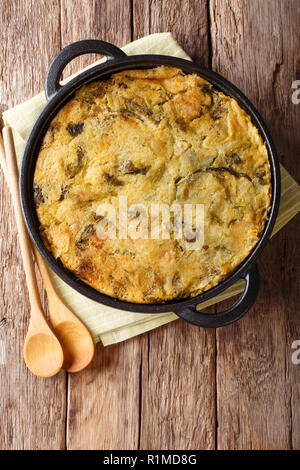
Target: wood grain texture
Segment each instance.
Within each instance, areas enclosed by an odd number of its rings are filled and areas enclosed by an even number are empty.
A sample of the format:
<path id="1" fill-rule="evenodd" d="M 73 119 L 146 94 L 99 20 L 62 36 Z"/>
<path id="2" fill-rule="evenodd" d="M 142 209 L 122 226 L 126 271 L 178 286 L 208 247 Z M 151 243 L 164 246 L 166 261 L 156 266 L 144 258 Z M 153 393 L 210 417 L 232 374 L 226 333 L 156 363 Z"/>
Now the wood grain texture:
<path id="1" fill-rule="evenodd" d="M 259 261 L 261 284 L 259 297 L 254 307 L 240 322 L 217 331 L 217 343 L 218 447 L 222 449 L 282 449 L 299 448 L 299 368 L 291 363 L 291 345 L 293 340 L 300 338 L 299 321 L 299 252 L 298 245 L 299 216 L 269 243 Z M 291 103 L 291 84 L 296 78 L 296 58 L 299 53 L 299 39 L 298 28 L 300 17 L 300 4 L 296 1 L 280 0 L 229 1 L 211 0 L 210 7 L 213 68 L 236 84 L 253 102 L 266 120 L 276 143 L 281 160 L 294 177 L 299 178 L 299 128 L 300 108 Z"/>
<path id="2" fill-rule="evenodd" d="M 0 279 L 1 293 L 0 306 L 0 449 L 60 449 L 65 447 L 65 411 L 66 407 L 65 374 L 61 373 L 54 378 L 47 380 L 35 377 L 27 370 L 22 357 L 23 344 L 28 323 L 30 309 L 18 243 L 15 222 L 9 194 L 1 172 L 0 194 L 1 212 L 0 243 L 1 268 Z M 0 74 L 0 102 L 1 112 L 9 107 L 19 103 L 39 92 L 43 86 L 44 76 L 50 60 L 60 47 L 59 22 L 59 2 L 54 1 L 47 5 L 29 0 L 25 2 L 6 1 L 0 4 L 1 29 L 0 34 L 1 51 Z"/>
<path id="3" fill-rule="evenodd" d="M 142 0 L 133 0 L 133 39 L 137 39 L 146 35 L 161 32 L 171 31 L 174 37 L 191 57 L 202 65 L 209 65 L 209 33 L 207 9 L 207 1 L 205 0 Z"/>
<path id="4" fill-rule="evenodd" d="M 139 378 L 141 354 L 140 338 L 136 338 L 128 342 L 103 349 L 98 345 L 95 359 L 90 367 L 81 374 L 69 376 L 69 407 L 67 423 L 67 448 L 72 449 L 135 449 L 138 445 L 139 421 Z M 85 1 L 61 0 L 61 15 L 62 47 L 74 41 L 86 38 L 96 38 L 110 41 L 118 45 L 122 45 L 131 42 L 130 1 Z M 91 62 L 95 57 L 91 56 L 85 56 L 74 62 L 66 69 L 65 74 L 72 73 Z"/>
<path id="5" fill-rule="evenodd" d="M 69 375 L 69 407 L 67 421 L 67 449 L 138 449 L 139 430 L 139 399 L 141 351 L 141 338 L 135 338 L 125 342 L 104 348 L 99 344 L 97 348 L 95 358 L 90 367 L 81 373 Z"/>
<path id="6" fill-rule="evenodd" d="M 131 0 L 61 0 L 61 33 L 62 47 L 73 42 L 84 39 L 98 39 L 110 42 L 118 46 L 122 46 L 131 41 Z M 89 54 L 77 58 L 69 65 L 65 68 L 64 77 L 65 77 L 90 64 L 101 57 L 93 54 Z"/>
<path id="7" fill-rule="evenodd" d="M 142 390 L 141 401 L 140 449 L 215 449 L 216 418 L 215 385 L 215 361 L 214 332 L 208 333 L 181 320 L 178 320 L 167 326 L 156 330 L 144 336 L 141 375 Z"/>
<path id="8" fill-rule="evenodd" d="M 215 331 L 200 329 L 187 324 L 181 320 L 177 321 L 163 328 L 149 333 L 147 338 L 143 338 L 142 365 L 142 393 L 141 398 L 140 449 L 213 449 L 215 445 L 216 413 L 215 400 Z M 135 1 L 133 13 L 133 34 L 135 39 L 151 33 L 171 31 L 189 55 L 203 64 L 209 64 L 208 28 L 206 2 L 190 0 L 184 2 L 150 1 Z"/>
<path id="9" fill-rule="evenodd" d="M 1 259 L 0 288 L 0 448 L 9 449 L 211 449 L 217 447 L 221 449 L 300 449 L 300 367 L 291 362 L 292 342 L 300 338 L 300 324 L 298 308 L 300 303 L 298 234 L 300 221 L 298 216 L 269 243 L 260 260 L 261 287 L 256 306 L 238 323 L 217 331 L 196 328 L 179 320 L 142 336 L 104 349 L 98 344 L 95 360 L 88 369 L 76 375 L 66 376 L 63 372 L 51 380 L 39 379 L 28 372 L 22 360 L 22 350 L 27 324 L 29 307 L 9 194 L 0 173 L 0 253 Z M 218 71 L 238 86 L 255 104 L 266 120 L 274 137 L 282 162 L 296 179 L 300 180 L 299 139 L 300 106 L 291 103 L 291 82 L 300 78 L 300 49 L 299 38 L 300 2 L 296 0 L 122 0 L 58 0 L 39 2 L 32 0 L 5 0 L 0 6 L 2 52 L 0 66 L 0 112 L 26 99 L 42 89 L 46 71 L 55 54 L 64 46 L 79 39 L 94 38 L 104 39 L 120 46 L 147 34 L 169 30 L 193 59 Z M 96 56 L 84 56 L 73 61 L 64 71 L 64 77 L 93 61 Z"/>

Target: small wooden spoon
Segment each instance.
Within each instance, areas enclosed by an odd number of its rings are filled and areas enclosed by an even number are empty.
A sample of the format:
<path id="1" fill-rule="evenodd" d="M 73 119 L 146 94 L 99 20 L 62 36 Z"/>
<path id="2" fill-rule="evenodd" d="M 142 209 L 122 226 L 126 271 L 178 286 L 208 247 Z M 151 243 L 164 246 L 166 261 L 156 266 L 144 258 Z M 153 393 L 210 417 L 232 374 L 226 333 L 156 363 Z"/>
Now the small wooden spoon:
<path id="1" fill-rule="evenodd" d="M 88 366 L 91 362 L 95 353 L 95 345 L 92 337 L 88 329 L 81 321 L 63 302 L 58 295 L 54 287 L 47 268 L 41 256 L 35 247 L 33 247 L 35 256 L 43 281 L 47 293 L 49 310 L 49 318 L 54 331 L 62 346 L 64 351 L 64 359 L 63 368 L 69 372 L 79 372 Z"/>
<path id="2" fill-rule="evenodd" d="M 28 289 L 31 308 L 31 313 L 29 326 L 24 345 L 24 359 L 27 366 L 34 374 L 43 377 L 49 377 L 54 375 L 61 369 L 64 359 L 63 351 L 59 341 L 47 323 L 41 304 L 36 278 L 33 261 L 30 240 L 25 226 L 19 197 L 18 178 L 18 170 L 12 134 L 10 127 L 3 129 L 4 144 L 7 162 L 7 175 L 13 203 L 15 214 L 21 250 Z"/>
<path id="3" fill-rule="evenodd" d="M 64 354 L 63 368 L 70 372 L 79 372 L 88 366 L 94 357 L 95 351 L 95 345 L 92 337 L 88 329 L 81 321 L 62 301 L 58 295 L 54 287 L 46 265 L 40 254 L 32 243 L 32 247 L 41 274 L 48 298 L 49 314 L 49 318 L 54 331 L 62 346 Z M 7 173 L 4 167 L 4 173 Z"/>

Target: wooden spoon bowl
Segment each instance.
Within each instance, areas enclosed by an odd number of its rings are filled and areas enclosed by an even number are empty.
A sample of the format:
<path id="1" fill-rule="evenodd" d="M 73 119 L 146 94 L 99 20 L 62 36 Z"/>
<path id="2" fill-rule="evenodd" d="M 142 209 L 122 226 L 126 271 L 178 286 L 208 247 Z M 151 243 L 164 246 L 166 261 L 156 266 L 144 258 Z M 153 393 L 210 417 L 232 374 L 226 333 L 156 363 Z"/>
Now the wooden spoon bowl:
<path id="1" fill-rule="evenodd" d="M 57 337 L 62 345 L 64 352 L 64 356 L 63 369 L 67 370 L 70 372 L 76 372 L 80 371 L 89 365 L 93 358 L 94 354 L 94 342 L 86 334 L 85 328 L 78 324 L 72 321 L 66 321 L 57 325 L 54 330 Z"/>
<path id="2" fill-rule="evenodd" d="M 31 372 L 38 376 L 45 377 L 50 377 L 58 373 L 62 366 L 64 359 L 63 350 L 62 352 L 61 346 L 55 335 L 43 332 L 32 333 L 29 327 L 24 346 L 24 359 L 27 366 Z"/>

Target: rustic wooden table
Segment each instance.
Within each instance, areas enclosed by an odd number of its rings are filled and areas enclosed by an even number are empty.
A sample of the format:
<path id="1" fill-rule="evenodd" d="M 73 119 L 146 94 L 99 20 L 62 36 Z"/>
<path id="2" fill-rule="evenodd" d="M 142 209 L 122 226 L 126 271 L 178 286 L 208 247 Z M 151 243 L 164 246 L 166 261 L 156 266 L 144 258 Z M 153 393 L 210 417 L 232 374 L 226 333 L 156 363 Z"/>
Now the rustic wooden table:
<path id="1" fill-rule="evenodd" d="M 268 245 L 260 259 L 261 289 L 255 307 L 238 323 L 216 331 L 196 328 L 179 320 L 150 333 L 105 349 L 99 345 L 94 362 L 87 370 L 76 375 L 68 375 L 63 372 L 51 379 L 40 379 L 30 374 L 22 361 L 22 348 L 28 320 L 29 305 L 9 193 L 1 175 L 1 229 L 0 396 L 0 449 L 293 449 L 300 448 L 300 365 L 294 365 L 291 359 L 293 341 L 300 338 L 299 307 L 300 302 L 299 275 L 300 259 L 298 245 L 300 218 L 295 218 Z M 300 181 L 299 140 L 300 107 L 291 103 L 292 82 L 300 77 L 300 44 L 299 40 L 300 0 L 3 0 L 0 4 L 1 15 L 0 112 L 38 93 L 43 87 L 45 73 L 53 57 L 63 46 L 82 38 L 99 38 L 121 45 L 153 32 L 171 31 L 193 59 L 218 71 L 238 86 L 257 106 L 270 128 L 278 148 L 281 162 Z M 92 57 L 82 57 L 67 67 L 66 75 L 91 62 Z"/>

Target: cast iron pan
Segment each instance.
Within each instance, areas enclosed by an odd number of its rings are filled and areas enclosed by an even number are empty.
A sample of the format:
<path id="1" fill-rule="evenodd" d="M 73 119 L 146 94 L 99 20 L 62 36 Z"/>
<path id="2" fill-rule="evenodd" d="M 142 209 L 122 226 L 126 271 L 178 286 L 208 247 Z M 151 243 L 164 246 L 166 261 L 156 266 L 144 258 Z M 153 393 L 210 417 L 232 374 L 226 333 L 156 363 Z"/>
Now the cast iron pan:
<path id="1" fill-rule="evenodd" d="M 56 57 L 51 64 L 46 78 L 45 89 L 48 102 L 36 121 L 27 141 L 22 162 L 20 177 L 20 189 L 23 211 L 29 233 L 42 256 L 55 273 L 73 288 L 82 294 L 95 301 L 112 307 L 132 312 L 145 313 L 175 312 L 178 316 L 189 322 L 202 327 L 220 327 L 231 323 L 239 319 L 248 311 L 255 301 L 259 287 L 259 275 L 256 264 L 256 260 L 270 237 L 278 211 L 280 199 L 280 171 L 276 151 L 270 135 L 261 117 L 255 108 L 245 96 L 231 83 L 216 73 L 184 59 L 160 55 L 142 55 L 128 56 L 114 45 L 98 40 L 84 40 L 72 44 L 63 49 Z M 97 291 L 80 280 L 71 272 L 65 268 L 60 261 L 55 259 L 45 247 L 39 234 L 39 224 L 35 208 L 32 189 L 35 164 L 43 138 L 51 121 L 63 105 L 74 95 L 74 91 L 82 86 L 95 80 L 105 80 L 113 73 L 134 68 L 151 68 L 160 65 L 179 67 L 186 73 L 196 73 L 213 84 L 217 89 L 237 100 L 240 105 L 251 117 L 254 124 L 259 130 L 268 150 L 272 179 L 272 201 L 268 219 L 261 238 L 250 254 L 238 268 L 226 279 L 218 285 L 196 297 L 153 304 L 139 304 L 118 300 Z M 238 301 L 227 310 L 213 314 L 200 313 L 195 309 L 198 304 L 212 298 L 229 287 L 240 278 L 245 279 L 245 288 Z M 98 53 L 107 57 L 107 61 L 82 73 L 63 86 L 59 84 L 61 74 L 66 65 L 74 58 L 87 53 Z"/>

